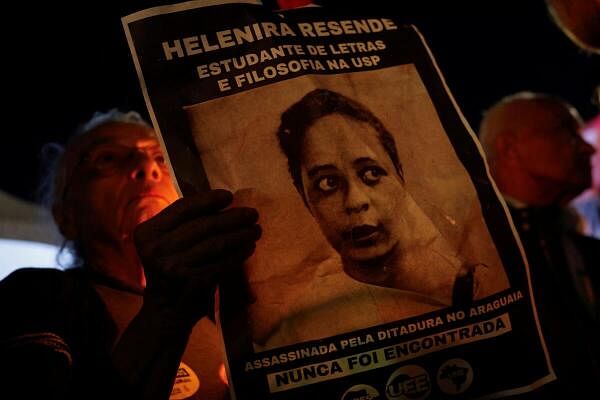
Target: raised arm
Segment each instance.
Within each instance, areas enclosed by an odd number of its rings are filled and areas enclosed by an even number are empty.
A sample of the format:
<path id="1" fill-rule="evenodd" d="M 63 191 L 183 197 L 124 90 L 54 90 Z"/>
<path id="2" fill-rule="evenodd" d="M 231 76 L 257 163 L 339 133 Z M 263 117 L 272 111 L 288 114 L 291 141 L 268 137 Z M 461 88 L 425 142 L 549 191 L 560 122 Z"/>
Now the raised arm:
<path id="1" fill-rule="evenodd" d="M 168 399 L 179 363 L 192 328 L 199 319 L 211 313 L 215 289 L 219 282 L 240 270 L 244 260 L 254 252 L 255 244 L 261 233 L 256 210 L 248 208 L 227 208 L 232 201 L 232 194 L 223 190 L 215 190 L 202 194 L 180 199 L 153 218 L 138 226 L 135 233 L 135 241 L 140 259 L 144 265 L 147 281 L 142 308 L 122 335 L 113 352 L 113 362 L 118 373 L 128 386 L 145 399 Z"/>

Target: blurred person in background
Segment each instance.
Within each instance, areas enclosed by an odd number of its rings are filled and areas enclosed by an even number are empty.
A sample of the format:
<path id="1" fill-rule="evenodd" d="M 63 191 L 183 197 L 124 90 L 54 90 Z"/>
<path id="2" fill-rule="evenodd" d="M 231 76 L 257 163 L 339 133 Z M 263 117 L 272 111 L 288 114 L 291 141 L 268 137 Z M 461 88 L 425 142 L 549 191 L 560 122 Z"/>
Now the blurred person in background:
<path id="1" fill-rule="evenodd" d="M 577 217 L 568 207 L 569 202 L 589 185 L 591 180 L 590 161 L 594 149 L 580 137 L 582 122 L 578 112 L 571 106 L 559 98 L 540 93 L 522 92 L 504 98 L 493 106 L 484 114 L 479 133 L 491 174 L 507 203 L 528 259 L 534 296 L 542 330 L 557 377 L 556 381 L 539 389 L 544 393 L 563 396 L 579 393 L 597 393 L 596 379 L 600 378 L 598 343 L 598 288 L 592 280 L 589 271 L 597 265 L 600 255 L 600 241 L 582 235 L 577 232 Z"/>

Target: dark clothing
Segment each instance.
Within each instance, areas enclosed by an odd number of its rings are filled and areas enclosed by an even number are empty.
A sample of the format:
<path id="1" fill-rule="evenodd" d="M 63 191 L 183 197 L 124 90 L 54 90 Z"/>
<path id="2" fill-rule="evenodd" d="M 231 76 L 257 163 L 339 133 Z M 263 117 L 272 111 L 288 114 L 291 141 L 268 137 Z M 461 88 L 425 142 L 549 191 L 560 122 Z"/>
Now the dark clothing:
<path id="1" fill-rule="evenodd" d="M 224 399 L 228 389 L 223 380 L 224 368 L 221 342 L 214 322 L 205 316 L 195 323 L 189 335 L 185 349 L 181 359 L 171 394 L 173 399 L 202 400 L 220 400 Z M 101 297 L 117 327 L 120 336 L 136 314 L 140 311 L 143 301 L 142 295 L 122 290 L 109 285 L 94 282 L 94 287 Z"/>
<path id="2" fill-rule="evenodd" d="M 0 305 L 3 324 L 0 328 L 0 356 L 3 367 L 11 370 L 1 375 L 0 398 L 65 399 L 130 399 L 135 398 L 119 380 L 112 368 L 110 356 L 112 348 L 119 335 L 141 305 L 141 296 L 109 288 L 102 292 L 94 288 L 96 284 L 81 268 L 67 271 L 28 268 L 17 270 L 0 282 Z M 213 382 L 219 379 L 216 371 L 221 354 L 216 357 L 212 355 L 210 360 L 196 358 L 209 346 L 215 346 L 215 338 L 203 336 L 200 345 L 193 345 L 195 326 L 187 346 L 194 350 L 195 356 L 181 365 L 176 381 L 190 382 L 190 377 L 200 376 L 200 391 L 196 390 L 193 397 L 180 396 L 175 398 L 191 398 L 222 399 L 228 389 L 223 382 Z M 195 365 L 204 367 L 203 362 L 211 367 L 212 378 L 205 378 L 204 372 L 196 370 L 197 376 L 192 372 Z M 210 395 L 198 397 L 203 391 L 212 386 Z M 176 385 L 174 390 L 182 391 L 180 387 Z"/>
<path id="3" fill-rule="evenodd" d="M 594 288 L 586 272 L 599 262 L 600 242 L 581 235 L 570 228 L 566 211 L 558 208 L 526 208 L 522 209 L 510 208 L 513 219 L 528 259 L 532 288 L 542 332 L 557 379 L 523 398 L 594 398 L 593 393 L 600 393 L 598 389 L 600 375 L 598 345 L 598 306 L 594 303 Z"/>
<path id="4" fill-rule="evenodd" d="M 14 272 L 0 282 L 0 305 L 3 324 L 0 330 L 0 350 L 3 364 L 10 371 L 1 378 L 5 380 L 0 386 L 2 391 L 12 388 L 19 391 L 3 398 L 59 398 L 101 398 L 110 388 L 119 386 L 114 375 L 110 373 L 109 353 L 116 333 L 115 327 L 110 319 L 101 300 L 89 284 L 72 273 L 49 269 L 22 269 Z M 98 385 L 98 376 L 103 376 L 106 381 L 103 385 Z M 47 375 L 50 370 L 54 376 Z"/>

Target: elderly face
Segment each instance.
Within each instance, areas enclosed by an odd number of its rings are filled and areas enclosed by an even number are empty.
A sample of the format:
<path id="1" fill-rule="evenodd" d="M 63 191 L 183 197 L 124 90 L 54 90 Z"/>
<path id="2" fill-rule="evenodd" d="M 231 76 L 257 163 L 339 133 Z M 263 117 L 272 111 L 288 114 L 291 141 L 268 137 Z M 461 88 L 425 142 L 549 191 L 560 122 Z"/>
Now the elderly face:
<path id="1" fill-rule="evenodd" d="M 530 111 L 526 128 L 519 136 L 519 145 L 516 150 L 521 167 L 532 177 L 543 183 L 552 184 L 573 193 L 573 197 L 589 186 L 591 181 L 590 157 L 595 150 L 581 138 L 579 122 L 570 115 L 562 106 L 543 107 Z"/>
<path id="2" fill-rule="evenodd" d="M 103 125 L 84 136 L 70 155 L 74 161 L 75 170 L 66 190 L 74 222 L 76 239 L 85 243 L 91 241 L 121 242 L 129 239 L 136 225 L 152 217 L 178 198 L 161 150 L 152 129 L 137 124 L 116 122 Z"/>
<path id="3" fill-rule="evenodd" d="M 378 139 L 378 132 L 370 125 L 340 114 L 332 114 L 319 119 L 309 128 L 304 139 L 301 171 L 304 191 L 310 210 L 330 243 L 340 254 L 343 260 L 364 265 L 387 256 L 395 249 L 398 240 L 394 215 L 397 203 L 405 197 L 404 188 L 391 160 Z"/>

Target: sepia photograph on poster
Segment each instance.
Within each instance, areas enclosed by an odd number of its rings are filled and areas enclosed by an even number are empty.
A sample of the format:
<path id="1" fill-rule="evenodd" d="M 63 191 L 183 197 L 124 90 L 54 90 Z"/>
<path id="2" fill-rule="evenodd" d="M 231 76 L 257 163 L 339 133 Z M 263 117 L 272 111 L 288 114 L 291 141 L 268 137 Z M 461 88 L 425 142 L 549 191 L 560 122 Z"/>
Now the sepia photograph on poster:
<path id="1" fill-rule="evenodd" d="M 529 391 L 554 379 L 532 297 L 527 265 L 506 208 L 488 174 L 479 145 L 451 95 L 423 38 L 415 27 L 402 25 L 387 17 L 331 16 L 322 8 L 310 7 L 275 13 L 253 2 L 196 1 L 144 10 L 122 19 L 151 118 L 183 195 L 186 187 L 224 189 L 234 192 L 234 205 L 258 209 L 263 234 L 252 257 L 246 262 L 241 280 L 245 296 L 239 296 L 240 284 L 219 287 L 217 314 L 226 354 L 228 378 L 233 399 L 303 399 L 310 395 L 330 399 L 489 398 Z"/>

